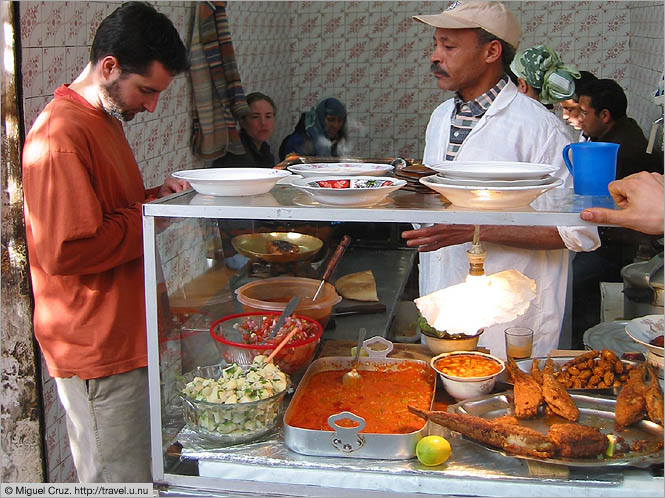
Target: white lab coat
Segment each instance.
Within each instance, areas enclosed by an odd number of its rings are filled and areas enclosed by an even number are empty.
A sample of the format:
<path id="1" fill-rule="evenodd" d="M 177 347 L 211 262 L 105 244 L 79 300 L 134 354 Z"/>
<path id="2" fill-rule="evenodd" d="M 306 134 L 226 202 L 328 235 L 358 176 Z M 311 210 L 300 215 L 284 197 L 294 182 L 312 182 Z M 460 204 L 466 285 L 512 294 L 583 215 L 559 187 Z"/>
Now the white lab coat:
<path id="1" fill-rule="evenodd" d="M 461 161 L 500 160 L 550 164 L 560 166 L 557 175 L 565 180 L 561 188 L 571 188 L 572 180 L 562 158 L 563 147 L 573 141 L 564 124 L 539 103 L 519 92 L 513 83 L 509 82 L 502 90 L 480 121 L 475 126 L 463 143 L 456 158 Z M 514 268 L 537 282 L 536 296 L 526 313 L 511 322 L 488 327 L 480 339 L 479 345 L 489 348 L 492 353 L 505 358 L 504 329 L 510 326 L 525 326 L 534 329 L 534 355 L 545 356 L 558 345 L 565 305 L 569 255 L 567 250 L 535 250 L 514 248 L 480 241 L 486 251 L 485 272 L 489 274 Z M 468 261 L 466 254 L 472 243 L 466 243 L 420 254 L 420 296 L 464 281 L 468 273 Z M 426 132 L 424 164 L 436 164 L 444 159 L 448 144 L 454 101 L 450 99 L 437 107 L 431 116 Z M 575 252 L 595 250 L 600 244 L 597 229 L 593 227 L 558 227 L 559 233 L 567 248 Z M 534 202 L 542 203 L 542 197 Z"/>

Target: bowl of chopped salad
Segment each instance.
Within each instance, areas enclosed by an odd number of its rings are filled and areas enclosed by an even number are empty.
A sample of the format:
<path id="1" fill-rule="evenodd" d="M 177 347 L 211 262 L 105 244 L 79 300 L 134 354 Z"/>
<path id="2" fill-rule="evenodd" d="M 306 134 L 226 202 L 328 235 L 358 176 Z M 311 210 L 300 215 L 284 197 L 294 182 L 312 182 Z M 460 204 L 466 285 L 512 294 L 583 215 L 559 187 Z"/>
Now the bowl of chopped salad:
<path id="1" fill-rule="evenodd" d="M 179 393 L 184 409 L 184 416 L 187 427 L 205 438 L 221 444 L 232 444 L 251 441 L 269 432 L 279 424 L 283 410 L 284 398 L 290 383 L 288 376 L 273 363 L 266 363 L 266 356 L 258 355 L 250 365 L 243 365 L 223 363 L 209 366 L 199 367 L 183 375 L 179 381 Z"/>
<path id="2" fill-rule="evenodd" d="M 284 323 L 274 337 L 267 339 L 279 319 L 279 313 L 263 312 L 265 313 L 245 313 L 229 315 L 212 323 L 210 327 L 210 333 L 224 361 L 244 365 L 251 364 L 255 357 L 259 355 L 268 356 L 282 340 L 287 335 L 297 326 L 298 331 L 277 354 L 274 359 L 275 364 L 285 373 L 292 375 L 305 369 L 312 361 L 323 331 L 321 324 L 312 318 L 300 315 L 292 315 L 286 319 Z"/>

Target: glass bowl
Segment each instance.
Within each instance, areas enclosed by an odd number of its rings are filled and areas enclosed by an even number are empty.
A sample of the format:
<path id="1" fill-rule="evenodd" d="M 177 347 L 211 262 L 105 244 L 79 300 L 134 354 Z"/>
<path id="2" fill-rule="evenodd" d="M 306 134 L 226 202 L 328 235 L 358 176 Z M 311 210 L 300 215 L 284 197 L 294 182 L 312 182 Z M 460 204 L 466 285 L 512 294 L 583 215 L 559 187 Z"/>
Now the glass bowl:
<path id="1" fill-rule="evenodd" d="M 202 436 L 221 444 L 232 444 L 250 441 L 256 439 L 269 432 L 279 424 L 284 407 L 284 398 L 288 390 L 289 385 L 288 376 L 285 389 L 270 397 L 254 401 L 231 404 L 217 403 L 193 399 L 182 392 L 185 386 L 196 377 L 207 379 L 219 379 L 222 375 L 222 371 L 231 365 L 224 363 L 200 367 L 183 375 L 178 382 L 179 396 L 183 404 L 185 421 L 188 427 Z M 249 370 L 249 365 L 240 367 L 245 371 Z"/>
<path id="2" fill-rule="evenodd" d="M 323 329 L 320 323 L 313 319 L 302 315 L 294 315 L 288 318 L 276 336 L 267 343 L 259 344 L 263 340 L 251 336 L 242 328 L 249 324 L 253 325 L 269 334 L 272 330 L 270 324 L 275 323 L 280 313 L 272 312 L 262 313 L 245 313 L 229 315 L 212 323 L 210 327 L 210 333 L 221 356 L 224 361 L 241 365 L 249 365 L 257 355 L 269 355 L 281 340 L 292 328 L 294 318 L 307 324 L 308 331 L 305 337 L 296 334 L 277 354 L 274 359 L 274 363 L 284 372 L 290 375 L 305 369 L 312 361 L 322 334 Z"/>

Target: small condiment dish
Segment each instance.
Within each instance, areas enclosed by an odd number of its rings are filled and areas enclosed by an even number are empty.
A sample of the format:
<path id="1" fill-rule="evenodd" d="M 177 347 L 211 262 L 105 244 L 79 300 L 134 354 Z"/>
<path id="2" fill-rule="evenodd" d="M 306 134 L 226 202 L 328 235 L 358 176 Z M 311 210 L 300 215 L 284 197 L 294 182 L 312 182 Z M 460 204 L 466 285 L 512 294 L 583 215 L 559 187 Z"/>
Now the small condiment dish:
<path id="1" fill-rule="evenodd" d="M 492 355 L 476 351 L 456 351 L 458 352 L 443 353 L 432 358 L 430 364 L 433 369 L 438 373 L 442 381 L 444 387 L 449 394 L 459 401 L 477 397 L 491 393 L 497 378 L 505 369 L 505 363 L 500 359 Z M 490 374 L 479 376 L 469 376 L 453 375 L 440 369 L 440 360 L 463 355 L 472 357 L 471 362 L 475 356 L 484 362 L 488 360 L 495 362 L 498 368 Z"/>

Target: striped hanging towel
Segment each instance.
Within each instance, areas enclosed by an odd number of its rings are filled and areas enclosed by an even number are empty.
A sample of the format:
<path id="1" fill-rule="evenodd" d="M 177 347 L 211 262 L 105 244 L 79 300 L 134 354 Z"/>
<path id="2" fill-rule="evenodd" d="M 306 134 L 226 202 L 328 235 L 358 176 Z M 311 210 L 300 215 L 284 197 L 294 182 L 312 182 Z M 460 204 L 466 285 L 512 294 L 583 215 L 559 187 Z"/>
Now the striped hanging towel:
<path id="1" fill-rule="evenodd" d="M 192 140 L 193 153 L 200 158 L 209 160 L 224 156 L 228 152 L 242 155 L 244 151 L 235 122 L 240 119 L 249 111 L 236 63 L 226 12 L 226 1 L 219 2 L 201 2 L 197 8 L 190 52 L 190 77 L 192 82 L 195 112 Z"/>

